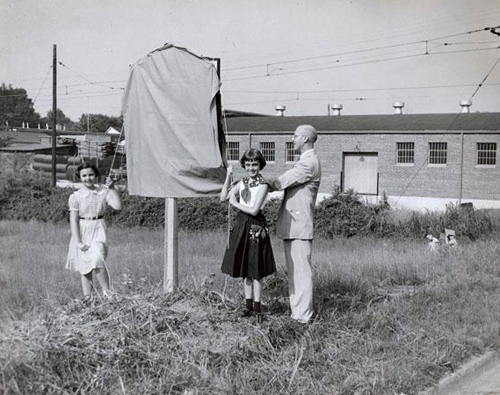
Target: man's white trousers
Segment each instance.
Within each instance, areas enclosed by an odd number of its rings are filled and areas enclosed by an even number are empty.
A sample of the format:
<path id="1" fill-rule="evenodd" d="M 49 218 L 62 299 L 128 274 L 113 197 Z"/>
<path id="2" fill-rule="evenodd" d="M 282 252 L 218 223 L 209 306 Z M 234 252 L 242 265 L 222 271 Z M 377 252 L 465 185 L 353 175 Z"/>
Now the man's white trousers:
<path id="1" fill-rule="evenodd" d="M 313 311 L 313 288 L 311 262 L 312 240 L 294 239 L 284 239 L 284 247 L 288 276 L 290 304 L 292 313 L 290 318 L 305 323 L 312 317 Z"/>

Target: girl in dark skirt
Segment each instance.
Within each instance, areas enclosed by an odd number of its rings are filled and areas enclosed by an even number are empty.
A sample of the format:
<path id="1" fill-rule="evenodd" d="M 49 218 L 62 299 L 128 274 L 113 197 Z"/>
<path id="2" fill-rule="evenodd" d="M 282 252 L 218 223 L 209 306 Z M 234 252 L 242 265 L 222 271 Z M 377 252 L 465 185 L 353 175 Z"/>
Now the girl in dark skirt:
<path id="1" fill-rule="evenodd" d="M 268 191 L 268 187 L 259 172 L 267 165 L 261 151 L 252 148 L 245 152 L 240 161 L 241 166 L 246 170 L 248 176 L 244 178 L 231 188 L 232 166 L 228 167 L 226 179 L 221 192 L 221 201 L 229 200 L 230 204 L 239 210 L 234 227 L 230 234 L 229 243 L 225 253 L 222 265 L 222 272 L 236 278 L 243 278 L 246 303 L 242 316 L 246 317 L 261 313 L 262 279 L 276 271 L 275 261 L 270 241 L 266 220 L 261 210 L 265 204 Z"/>

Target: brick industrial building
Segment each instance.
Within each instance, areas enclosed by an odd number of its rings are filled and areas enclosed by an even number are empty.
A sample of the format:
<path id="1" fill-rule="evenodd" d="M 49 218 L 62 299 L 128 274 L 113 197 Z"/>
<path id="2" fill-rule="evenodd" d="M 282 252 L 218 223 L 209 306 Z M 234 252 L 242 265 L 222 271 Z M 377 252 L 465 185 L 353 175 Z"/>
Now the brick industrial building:
<path id="1" fill-rule="evenodd" d="M 316 150 L 321 161 L 323 173 L 320 196 L 331 194 L 336 186 L 344 190 L 352 188 L 369 201 L 376 201 L 384 192 L 388 197 L 390 203 L 399 207 L 435 209 L 443 209 L 448 202 L 459 203 L 472 202 L 476 208 L 500 208 L 500 165 L 498 159 L 498 148 L 500 144 L 500 113 L 468 113 L 466 106 L 461 114 L 408 114 L 335 116 L 235 116 L 227 118 L 228 160 L 234 165 L 236 177 L 242 177 L 243 171 L 236 162 L 244 151 L 250 147 L 261 149 L 268 162 L 263 176 L 276 175 L 293 166 L 296 158 L 291 138 L 296 127 L 302 124 L 311 124 L 318 130 Z"/>

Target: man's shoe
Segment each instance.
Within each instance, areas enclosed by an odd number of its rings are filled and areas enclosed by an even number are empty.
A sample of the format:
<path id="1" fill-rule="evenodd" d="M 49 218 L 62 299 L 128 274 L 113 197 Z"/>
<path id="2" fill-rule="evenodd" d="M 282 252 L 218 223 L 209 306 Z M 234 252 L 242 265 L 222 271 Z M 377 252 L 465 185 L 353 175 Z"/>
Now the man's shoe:
<path id="1" fill-rule="evenodd" d="M 253 312 L 254 311 L 245 308 L 241 314 L 241 318 L 247 318 L 251 316 L 252 316 Z"/>

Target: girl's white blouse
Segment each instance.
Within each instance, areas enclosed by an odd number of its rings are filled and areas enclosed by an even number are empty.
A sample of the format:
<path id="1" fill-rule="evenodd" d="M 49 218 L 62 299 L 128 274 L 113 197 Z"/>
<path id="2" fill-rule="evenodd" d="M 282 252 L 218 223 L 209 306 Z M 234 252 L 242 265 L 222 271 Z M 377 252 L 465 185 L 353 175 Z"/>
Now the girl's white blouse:
<path id="1" fill-rule="evenodd" d="M 116 205 L 113 195 L 109 193 L 109 188 L 104 185 L 100 185 L 92 190 L 83 188 L 75 192 L 70 196 L 68 204 L 70 211 L 78 211 L 80 217 L 90 217 L 101 216 L 104 214 L 107 204 L 114 208 Z"/>
<path id="2" fill-rule="evenodd" d="M 242 192 L 244 188 L 244 184 L 243 181 L 240 181 L 239 196 L 240 194 L 240 204 L 241 204 L 248 207 L 253 207 L 255 203 L 257 197 L 257 193 L 259 188 L 261 184 L 258 185 L 253 187 L 249 187 L 250 193 L 250 198 L 249 202 L 245 202 L 242 197 Z M 263 202 L 260 208 L 262 210 L 264 207 L 266 203 L 266 198 L 264 198 Z M 266 196 L 267 198 L 267 193 Z"/>

